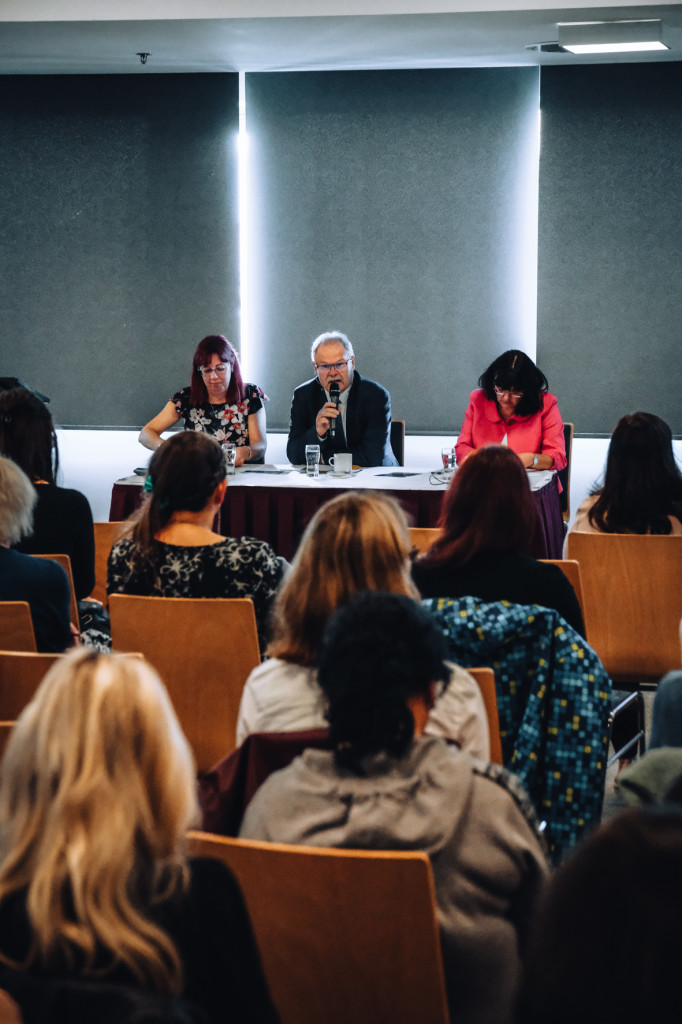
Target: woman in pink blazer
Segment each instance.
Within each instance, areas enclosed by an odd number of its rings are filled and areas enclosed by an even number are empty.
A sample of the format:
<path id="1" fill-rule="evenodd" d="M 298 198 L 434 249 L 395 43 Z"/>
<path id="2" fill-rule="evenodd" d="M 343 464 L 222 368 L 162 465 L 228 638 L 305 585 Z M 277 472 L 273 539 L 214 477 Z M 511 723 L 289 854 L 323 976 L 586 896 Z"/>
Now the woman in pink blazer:
<path id="1" fill-rule="evenodd" d="M 563 424 L 556 397 L 548 392 L 548 384 L 544 375 L 527 355 L 520 350 L 512 349 L 499 356 L 479 378 L 479 389 L 472 392 L 462 428 L 455 448 L 457 463 L 461 464 L 471 452 L 488 444 L 505 444 L 518 454 L 526 469 L 547 470 L 562 470 L 566 464 Z"/>

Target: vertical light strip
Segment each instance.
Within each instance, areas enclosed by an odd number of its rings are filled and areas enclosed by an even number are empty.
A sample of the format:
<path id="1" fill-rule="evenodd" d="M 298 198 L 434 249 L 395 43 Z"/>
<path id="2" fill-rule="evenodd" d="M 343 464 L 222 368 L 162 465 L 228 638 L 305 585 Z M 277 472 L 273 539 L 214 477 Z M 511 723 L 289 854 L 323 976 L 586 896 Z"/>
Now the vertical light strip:
<path id="1" fill-rule="evenodd" d="M 249 307 L 248 245 L 249 241 L 248 218 L 248 139 L 246 127 L 245 74 L 242 70 L 239 74 L 239 126 L 237 142 L 238 172 L 238 221 L 239 243 L 239 284 L 240 306 L 240 364 L 244 381 L 249 379 L 250 336 L 249 331 Z"/>

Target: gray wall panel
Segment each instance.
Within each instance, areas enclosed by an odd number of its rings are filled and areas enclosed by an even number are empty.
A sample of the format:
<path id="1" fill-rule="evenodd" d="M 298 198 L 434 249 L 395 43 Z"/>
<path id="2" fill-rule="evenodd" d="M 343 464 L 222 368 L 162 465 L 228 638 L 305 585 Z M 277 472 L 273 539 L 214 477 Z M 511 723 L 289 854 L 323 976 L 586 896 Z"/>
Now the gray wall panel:
<path id="1" fill-rule="evenodd" d="M 269 424 L 287 426 L 291 390 L 310 375 L 309 346 L 316 334 L 329 329 L 345 330 L 355 345 L 358 369 L 391 390 L 394 416 L 406 418 L 408 430 L 456 432 L 460 427 L 470 391 L 490 359 L 513 344 L 534 351 L 538 68 L 511 69 L 253 74 L 246 75 L 247 120 L 251 149 L 249 180 L 257 201 L 252 210 L 251 288 L 255 296 L 250 347 L 252 375 L 270 394 Z"/>
<path id="2" fill-rule="evenodd" d="M 641 408 L 666 418 L 676 434 L 682 432 L 680 323 L 682 319 L 682 189 L 682 65 L 675 63 L 543 68 L 541 82 L 542 136 L 540 179 L 538 306 L 538 361 L 559 397 L 561 412 L 582 433 L 610 433 L 621 415 Z"/>
<path id="3" fill-rule="evenodd" d="M 0 286 L 2 375 L 19 377 L 50 396 L 54 416 L 61 424 L 138 426 L 159 411 L 174 391 L 188 382 L 191 356 L 200 337 L 214 331 L 237 335 L 239 324 L 236 167 L 236 133 L 238 125 L 238 75 L 11 76 L 0 82 L 0 173 L 3 219 L 0 248 L 3 271 Z"/>

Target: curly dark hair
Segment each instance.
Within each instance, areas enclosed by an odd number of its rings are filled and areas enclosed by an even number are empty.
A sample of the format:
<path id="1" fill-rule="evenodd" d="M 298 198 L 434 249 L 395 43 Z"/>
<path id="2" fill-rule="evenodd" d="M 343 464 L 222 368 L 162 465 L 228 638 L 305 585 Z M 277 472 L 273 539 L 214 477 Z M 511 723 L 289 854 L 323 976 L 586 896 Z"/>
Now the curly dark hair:
<path id="1" fill-rule="evenodd" d="M 479 385 L 489 400 L 496 401 L 495 386 L 520 392 L 522 396 L 515 410 L 515 416 L 530 416 L 541 410 L 543 402 L 542 394 L 548 392 L 548 383 L 546 378 L 526 353 L 516 349 L 510 349 L 493 361 L 479 378 Z"/>
<path id="2" fill-rule="evenodd" d="M 362 774 L 362 758 L 382 751 L 400 759 L 406 752 L 414 736 L 414 720 L 407 703 L 408 698 L 419 695 L 431 700 L 431 683 L 440 682 L 447 686 L 450 674 L 446 664 L 447 646 L 442 632 L 432 617 L 418 602 L 404 595 L 373 591 L 355 596 L 333 616 L 323 636 L 318 660 L 318 682 L 328 702 L 327 714 L 332 744 L 338 764 Z"/>
<path id="3" fill-rule="evenodd" d="M 603 486 L 592 491 L 599 497 L 588 513 L 589 522 L 600 531 L 609 533 L 668 534 L 672 531 L 669 515 L 682 519 L 682 474 L 676 463 L 673 450 L 671 429 L 665 421 L 656 415 L 644 412 L 637 412 L 621 418 L 613 432 L 608 452 Z"/>

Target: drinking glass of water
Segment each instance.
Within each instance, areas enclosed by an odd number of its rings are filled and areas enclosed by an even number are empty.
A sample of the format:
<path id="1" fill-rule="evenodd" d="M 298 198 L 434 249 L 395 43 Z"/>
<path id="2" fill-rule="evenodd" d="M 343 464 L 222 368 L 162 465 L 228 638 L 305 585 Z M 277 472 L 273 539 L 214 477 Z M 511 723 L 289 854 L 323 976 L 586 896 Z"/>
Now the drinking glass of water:
<path id="1" fill-rule="evenodd" d="M 317 444 L 308 444 L 305 449 L 306 455 L 306 474 L 310 477 L 319 477 L 320 446 Z"/>

